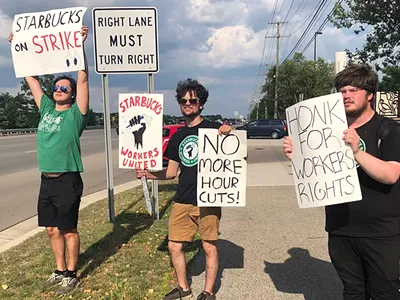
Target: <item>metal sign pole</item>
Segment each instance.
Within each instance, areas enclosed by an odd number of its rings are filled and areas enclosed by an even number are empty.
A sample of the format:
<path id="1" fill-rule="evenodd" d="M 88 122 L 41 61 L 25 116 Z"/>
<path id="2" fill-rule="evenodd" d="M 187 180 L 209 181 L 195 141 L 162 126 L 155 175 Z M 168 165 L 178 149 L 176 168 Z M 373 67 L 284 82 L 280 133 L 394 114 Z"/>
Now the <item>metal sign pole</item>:
<path id="1" fill-rule="evenodd" d="M 151 181 L 152 187 L 152 196 L 153 204 L 152 202 L 153 214 L 153 218 L 157 220 L 159 220 L 159 207 L 158 202 L 159 204 L 158 197 L 158 182 L 157 180 L 153 180 Z M 153 92 L 154 94 L 154 79 L 153 74 L 149 73 L 147 75 L 147 81 L 148 93 L 152 94 Z"/>
<path id="2" fill-rule="evenodd" d="M 105 138 L 106 168 L 107 186 L 108 194 L 108 198 L 109 218 L 110 222 L 115 222 L 114 199 L 113 174 L 112 156 L 111 137 L 110 111 L 109 99 L 108 78 L 108 74 L 102 74 L 103 101 L 104 115 L 104 132 Z"/>

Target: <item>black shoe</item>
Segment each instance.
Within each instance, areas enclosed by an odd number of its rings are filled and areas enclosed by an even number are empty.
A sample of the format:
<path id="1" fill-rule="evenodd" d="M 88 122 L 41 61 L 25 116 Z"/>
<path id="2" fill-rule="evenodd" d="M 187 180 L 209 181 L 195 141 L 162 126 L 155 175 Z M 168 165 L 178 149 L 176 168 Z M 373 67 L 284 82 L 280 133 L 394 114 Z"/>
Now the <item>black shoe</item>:
<path id="1" fill-rule="evenodd" d="M 209 292 L 205 291 L 202 292 L 202 293 L 198 295 L 197 300 L 214 300 L 216 299 L 215 295 L 211 295 Z"/>
<path id="2" fill-rule="evenodd" d="M 186 291 L 182 290 L 184 289 L 180 287 L 176 287 L 178 288 L 175 288 L 163 297 L 162 300 L 170 300 L 177 299 L 181 300 L 185 299 L 193 299 L 193 295 L 191 290 L 190 288 Z"/>

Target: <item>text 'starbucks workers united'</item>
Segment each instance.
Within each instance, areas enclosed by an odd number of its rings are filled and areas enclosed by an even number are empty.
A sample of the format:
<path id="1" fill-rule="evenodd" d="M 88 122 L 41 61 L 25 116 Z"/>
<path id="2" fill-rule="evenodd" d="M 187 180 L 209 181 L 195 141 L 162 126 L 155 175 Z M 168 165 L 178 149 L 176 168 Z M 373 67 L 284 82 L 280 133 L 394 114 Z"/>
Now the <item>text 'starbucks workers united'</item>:
<path id="1" fill-rule="evenodd" d="M 198 161 L 198 137 L 194 135 L 189 135 L 191 136 L 188 136 L 180 143 L 179 148 L 179 156 L 183 165 L 187 167 L 191 167 L 196 165 Z"/>

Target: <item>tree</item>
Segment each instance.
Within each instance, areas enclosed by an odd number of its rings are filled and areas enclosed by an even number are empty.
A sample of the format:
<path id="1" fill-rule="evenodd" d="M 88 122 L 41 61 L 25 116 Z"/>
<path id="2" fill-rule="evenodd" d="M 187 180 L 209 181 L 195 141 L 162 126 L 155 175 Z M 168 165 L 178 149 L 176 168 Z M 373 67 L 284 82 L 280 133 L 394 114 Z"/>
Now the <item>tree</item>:
<path id="1" fill-rule="evenodd" d="M 40 119 L 40 117 L 37 106 L 36 106 L 34 101 L 28 84 L 25 79 L 21 83 L 21 91 L 29 101 L 26 103 L 27 107 L 28 127 L 34 128 L 37 127 Z M 47 75 L 39 76 L 39 81 L 44 92 L 51 100 L 53 96 L 53 90 L 52 90 L 54 83 L 55 77 L 52 73 Z"/>
<path id="2" fill-rule="evenodd" d="M 400 67 L 393 66 L 389 66 L 382 70 L 383 72 L 383 76 L 378 89 L 379 91 L 396 92 L 400 92 Z"/>
<path id="3" fill-rule="evenodd" d="M 326 62 L 320 57 L 317 62 L 308 60 L 300 53 L 296 53 L 292 60 L 288 60 L 279 66 L 278 75 L 278 117 L 285 118 L 285 109 L 290 106 L 300 101 L 332 93 L 331 92 L 333 87 L 333 68 L 332 64 Z M 267 72 L 265 82 L 262 88 L 262 92 L 266 95 L 260 100 L 264 105 L 259 105 L 259 116 L 264 114 L 261 110 L 265 110 L 265 104 L 268 110 L 268 117 L 272 116 L 274 112 L 275 90 L 275 66 Z"/>
<path id="4" fill-rule="evenodd" d="M 30 127 L 30 116 L 28 100 L 24 94 L 18 93 L 15 97 L 8 93 L 2 93 L 0 96 L 0 128 L 6 129 L 25 128 Z"/>
<path id="5" fill-rule="evenodd" d="M 97 115 L 96 114 L 93 110 L 93 109 L 90 108 L 88 112 L 88 122 L 87 126 L 97 126 L 99 122 L 98 121 Z"/>
<path id="6" fill-rule="evenodd" d="M 373 62 L 382 57 L 383 61 L 375 66 L 377 70 L 384 68 L 391 65 L 399 65 L 400 57 L 400 51 L 397 49 L 400 44 L 400 20 L 399 16 L 400 10 L 398 1 L 389 0 L 345 0 L 337 3 L 334 9 L 333 15 L 330 19 L 333 24 L 338 28 L 353 28 L 355 35 L 366 31 L 367 27 L 374 29 L 367 36 L 363 49 L 356 49 L 352 54 L 348 49 L 347 52 L 351 60 L 358 60 L 362 62 Z"/>
<path id="7" fill-rule="evenodd" d="M 52 99 L 53 95 L 53 91 L 52 89 L 54 84 L 55 78 L 56 77 L 52 74 L 48 74 L 39 77 L 39 81 L 44 93 L 51 99 Z M 21 91 L 25 94 L 30 97 L 32 97 L 32 95 L 29 87 L 28 84 L 25 79 L 21 82 Z"/>

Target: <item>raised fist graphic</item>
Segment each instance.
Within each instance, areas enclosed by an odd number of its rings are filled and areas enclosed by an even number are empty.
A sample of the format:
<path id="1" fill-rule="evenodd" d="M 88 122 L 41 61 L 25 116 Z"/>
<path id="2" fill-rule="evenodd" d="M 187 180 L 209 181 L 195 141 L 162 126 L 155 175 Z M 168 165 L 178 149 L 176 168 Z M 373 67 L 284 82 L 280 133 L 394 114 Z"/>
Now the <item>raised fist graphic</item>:
<path id="1" fill-rule="evenodd" d="M 143 149 L 143 134 L 146 129 L 146 124 L 143 116 L 138 115 L 129 120 L 129 124 L 126 129 L 131 129 L 131 131 L 134 137 L 134 148 L 139 149 L 139 144 Z"/>

